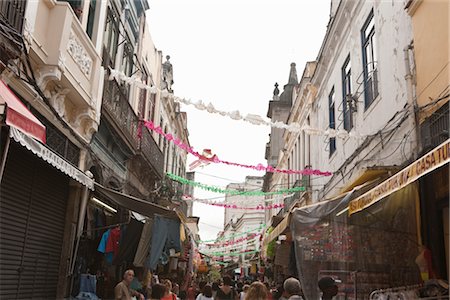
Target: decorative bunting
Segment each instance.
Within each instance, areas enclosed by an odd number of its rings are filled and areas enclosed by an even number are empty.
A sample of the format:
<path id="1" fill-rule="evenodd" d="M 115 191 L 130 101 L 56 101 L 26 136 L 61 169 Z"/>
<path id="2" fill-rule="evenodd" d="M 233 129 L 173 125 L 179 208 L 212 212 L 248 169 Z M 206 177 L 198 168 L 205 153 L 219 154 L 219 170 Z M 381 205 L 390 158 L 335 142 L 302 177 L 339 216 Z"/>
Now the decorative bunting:
<path id="1" fill-rule="evenodd" d="M 214 206 L 221 207 L 229 209 L 250 210 L 267 210 L 279 208 L 283 208 L 285 204 L 276 204 L 262 205 L 258 205 L 254 207 L 248 207 L 238 206 L 234 204 L 230 204 L 215 202 L 211 203 L 206 200 L 207 201 L 203 201 L 200 199 L 194 199 L 191 197 L 185 195 L 181 197 L 184 200 L 190 200 L 209 205 Z"/>
<path id="2" fill-rule="evenodd" d="M 251 254 L 257 253 L 260 251 L 258 250 L 251 250 L 251 251 L 233 252 L 234 253 L 220 252 L 212 252 L 208 254 L 204 253 L 201 253 L 204 255 L 216 257 L 218 257 L 225 256 L 223 257 L 231 256 L 235 256 Z"/>
<path id="3" fill-rule="evenodd" d="M 144 126 L 153 131 L 163 136 L 168 141 L 173 143 L 182 149 L 204 161 L 206 163 L 220 163 L 235 166 L 252 169 L 259 171 L 264 171 L 272 173 L 297 174 L 305 175 L 309 176 L 311 175 L 330 176 L 333 174 L 330 172 L 323 172 L 319 170 L 308 169 L 300 170 L 281 169 L 275 168 L 269 165 L 266 166 L 260 163 L 257 165 L 249 165 L 231 162 L 221 160 L 215 155 L 209 158 L 197 152 L 191 147 L 182 142 L 180 139 L 176 138 L 170 133 L 164 133 L 161 127 L 155 126 L 153 122 L 149 121 L 144 121 Z"/>
<path id="4" fill-rule="evenodd" d="M 232 238 L 242 236 L 247 234 L 251 232 L 258 231 L 263 229 L 268 225 L 264 224 L 259 225 L 261 226 L 245 231 L 245 232 L 233 234 L 228 236 L 224 236 L 216 239 L 206 240 L 199 240 L 196 242 L 203 243 L 214 242 Z"/>
<path id="5" fill-rule="evenodd" d="M 134 75 L 131 77 L 126 76 L 123 72 L 114 69 L 110 69 L 110 73 L 109 80 L 123 81 L 129 85 L 134 84 L 139 88 L 148 90 L 155 95 L 158 91 L 162 93 L 163 97 L 167 97 L 172 99 L 176 102 L 187 105 L 194 106 L 197 110 L 206 111 L 212 114 L 218 114 L 222 116 L 226 116 L 234 120 L 239 120 L 247 122 L 254 125 L 270 126 L 275 128 L 284 129 L 291 132 L 305 132 L 305 134 L 311 135 L 324 136 L 330 138 L 337 137 L 335 138 L 345 139 L 349 137 L 356 138 L 364 137 L 352 131 L 350 133 L 343 129 L 338 129 L 338 130 L 330 128 L 324 129 L 315 128 L 295 122 L 288 124 L 279 121 L 273 122 L 265 119 L 259 115 L 255 114 L 248 114 L 244 116 L 237 110 L 229 112 L 216 109 L 211 103 L 206 104 L 201 100 L 194 102 L 189 99 L 181 98 L 173 95 L 165 90 L 158 89 L 157 87 L 148 85 L 140 80 L 138 76 Z"/>
<path id="6" fill-rule="evenodd" d="M 218 243 L 211 243 L 205 245 L 208 247 L 224 247 L 241 243 L 245 241 L 256 240 L 255 238 L 262 235 L 262 233 L 255 233 L 253 234 L 248 235 L 250 236 L 240 238 L 236 240 L 228 240 Z"/>
<path id="7" fill-rule="evenodd" d="M 285 194 L 294 192 L 303 191 L 305 190 L 305 187 L 298 187 L 287 189 L 283 189 L 276 191 L 271 192 L 255 191 L 244 191 L 225 189 L 221 189 L 221 188 L 204 184 L 189 180 L 179 176 L 170 173 L 166 173 L 166 176 L 171 179 L 178 182 L 200 188 L 208 191 L 230 195 L 258 196 L 275 195 Z"/>

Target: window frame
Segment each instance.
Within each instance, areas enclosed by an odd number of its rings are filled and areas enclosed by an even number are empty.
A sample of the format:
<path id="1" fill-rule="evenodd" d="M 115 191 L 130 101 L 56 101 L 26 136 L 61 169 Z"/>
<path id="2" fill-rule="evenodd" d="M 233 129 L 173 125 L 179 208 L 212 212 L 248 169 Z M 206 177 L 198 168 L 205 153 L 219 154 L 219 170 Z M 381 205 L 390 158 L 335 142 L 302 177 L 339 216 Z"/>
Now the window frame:
<path id="1" fill-rule="evenodd" d="M 378 53 L 376 48 L 377 46 L 376 31 L 373 8 L 369 14 L 361 30 L 362 59 L 363 66 L 364 88 L 364 106 L 366 111 L 378 96 L 379 95 L 378 72 L 378 66 L 377 59 Z M 370 51 L 371 58 L 368 57 L 368 51 Z M 367 60 L 372 59 L 372 62 Z M 370 63 L 372 66 L 369 67 Z"/>
<path id="2" fill-rule="evenodd" d="M 353 111 L 351 106 L 348 106 L 347 95 L 351 95 L 352 89 L 351 62 L 350 53 L 345 60 L 341 70 L 342 80 L 342 93 L 343 97 L 342 101 L 343 115 L 343 126 L 346 131 L 350 131 L 354 128 L 353 115 Z"/>
<path id="3" fill-rule="evenodd" d="M 336 122 L 335 101 L 335 91 L 334 86 L 333 86 L 328 96 L 328 106 L 329 124 L 329 128 L 334 129 L 336 129 Z M 330 157 L 334 154 L 337 149 L 336 148 L 336 138 L 334 137 L 330 137 L 329 140 L 329 157 Z"/>

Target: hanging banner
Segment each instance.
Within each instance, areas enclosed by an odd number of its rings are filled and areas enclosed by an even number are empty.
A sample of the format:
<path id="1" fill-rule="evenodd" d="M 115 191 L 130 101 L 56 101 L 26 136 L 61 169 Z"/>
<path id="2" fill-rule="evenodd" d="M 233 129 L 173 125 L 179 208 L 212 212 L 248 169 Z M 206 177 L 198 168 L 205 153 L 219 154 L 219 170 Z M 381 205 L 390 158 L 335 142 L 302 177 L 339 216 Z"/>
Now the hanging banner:
<path id="1" fill-rule="evenodd" d="M 432 171 L 446 164 L 450 161 L 450 139 L 445 142 L 393 176 L 383 182 L 371 190 L 350 202 L 348 207 L 349 209 L 349 215 L 356 213 L 372 205 L 378 201 L 400 189 Z"/>

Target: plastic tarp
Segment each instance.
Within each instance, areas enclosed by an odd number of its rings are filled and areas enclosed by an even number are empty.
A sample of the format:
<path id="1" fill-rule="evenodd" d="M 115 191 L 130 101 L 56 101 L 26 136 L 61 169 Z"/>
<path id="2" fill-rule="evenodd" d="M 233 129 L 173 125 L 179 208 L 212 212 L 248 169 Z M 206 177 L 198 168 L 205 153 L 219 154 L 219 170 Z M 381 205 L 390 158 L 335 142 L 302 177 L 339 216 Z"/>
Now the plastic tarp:
<path id="1" fill-rule="evenodd" d="M 414 183 L 392 194 L 381 201 L 366 209 L 350 216 L 346 213 L 338 214 L 348 206 L 348 202 L 355 196 L 352 192 L 340 199 L 304 208 L 299 208 L 293 211 L 290 226 L 293 236 L 298 273 L 306 299 L 319 299 L 321 295 L 317 285 L 318 280 L 324 276 L 330 276 L 341 281 L 336 299 L 367 299 L 371 291 L 381 288 L 420 283 L 419 269 L 414 262 L 419 253 L 417 239 L 416 204 L 418 197 L 417 185 Z"/>

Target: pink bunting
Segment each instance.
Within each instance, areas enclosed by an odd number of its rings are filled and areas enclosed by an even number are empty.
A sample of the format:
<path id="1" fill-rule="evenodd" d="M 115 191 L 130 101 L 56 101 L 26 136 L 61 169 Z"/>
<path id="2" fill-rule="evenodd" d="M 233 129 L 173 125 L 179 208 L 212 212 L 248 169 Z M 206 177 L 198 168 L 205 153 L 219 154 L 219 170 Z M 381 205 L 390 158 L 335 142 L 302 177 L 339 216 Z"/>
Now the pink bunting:
<path id="1" fill-rule="evenodd" d="M 174 141 L 174 144 L 200 159 L 205 160 L 209 162 L 220 163 L 233 166 L 237 166 L 245 168 L 253 169 L 259 171 L 264 171 L 272 173 L 297 174 L 305 175 L 309 176 L 313 175 L 320 176 L 331 176 L 333 173 L 326 171 L 315 170 L 307 168 L 308 169 L 301 170 L 279 169 L 269 165 L 265 166 L 260 163 L 256 166 L 252 165 L 248 165 L 225 161 L 220 159 L 216 156 L 211 159 L 209 159 L 197 152 L 191 147 L 183 143 L 180 139 L 176 138 L 174 139 L 171 134 L 165 134 L 159 126 L 157 127 L 150 121 L 144 121 L 144 125 L 149 129 L 154 131 L 159 134 L 163 136 L 170 141 Z"/>

